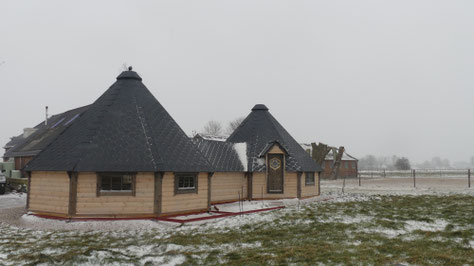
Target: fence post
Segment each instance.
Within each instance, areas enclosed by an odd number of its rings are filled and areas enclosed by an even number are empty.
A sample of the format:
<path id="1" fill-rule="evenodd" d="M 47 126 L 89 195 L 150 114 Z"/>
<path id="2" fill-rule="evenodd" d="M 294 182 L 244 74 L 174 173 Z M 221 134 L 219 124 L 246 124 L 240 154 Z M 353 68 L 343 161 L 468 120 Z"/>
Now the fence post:
<path id="1" fill-rule="evenodd" d="M 358 185 L 361 186 L 361 175 L 359 172 L 358 177 Z"/>
<path id="2" fill-rule="evenodd" d="M 383 178 L 386 178 L 386 171 L 387 170 L 383 169 Z"/>
<path id="3" fill-rule="evenodd" d="M 415 169 L 412 170 L 413 178 L 413 185 L 416 189 L 416 176 Z"/>
<path id="4" fill-rule="evenodd" d="M 472 170 L 468 169 L 468 188 L 472 187 L 471 186 L 471 171 Z"/>

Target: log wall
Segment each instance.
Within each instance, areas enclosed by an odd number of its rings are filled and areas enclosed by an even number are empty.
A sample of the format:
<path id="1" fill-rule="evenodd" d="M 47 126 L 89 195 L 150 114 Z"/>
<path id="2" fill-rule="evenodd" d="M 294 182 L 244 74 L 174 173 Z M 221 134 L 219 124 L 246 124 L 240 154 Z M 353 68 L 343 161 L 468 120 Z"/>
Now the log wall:
<path id="1" fill-rule="evenodd" d="M 239 199 L 239 191 L 242 195 L 242 187 L 243 189 L 243 195 L 240 196 L 247 199 L 248 195 L 247 193 L 248 187 L 247 178 L 244 172 L 217 172 L 212 176 L 211 189 L 211 202 L 214 203 L 230 201 L 235 201 Z"/>
<path id="2" fill-rule="evenodd" d="M 205 210 L 207 209 L 208 191 L 208 173 L 199 173 L 198 178 L 198 189 L 197 193 L 175 194 L 175 183 L 174 185 L 175 178 L 174 174 L 170 172 L 166 172 L 163 178 L 162 191 L 162 214 L 167 214 L 191 211 Z"/>
<path id="3" fill-rule="evenodd" d="M 284 172 L 284 193 L 267 193 L 267 177 L 265 172 L 253 172 L 253 178 L 252 195 L 254 199 L 262 199 L 262 189 L 263 191 L 263 198 L 266 199 L 292 198 L 297 198 L 297 172 Z"/>
<path id="4" fill-rule="evenodd" d="M 29 211 L 61 214 L 68 215 L 69 197 L 69 177 L 67 172 L 35 172 L 37 171 L 31 173 L 31 181 L 29 195 Z"/>
<path id="5" fill-rule="evenodd" d="M 135 196 L 101 196 L 97 197 L 97 175 L 93 172 L 86 173 L 79 173 L 77 189 L 77 215 L 112 215 L 135 214 L 152 214 L 154 210 L 154 173 L 138 173 L 136 176 L 136 185 Z"/>
<path id="6" fill-rule="evenodd" d="M 301 184 L 302 192 L 301 194 L 302 198 L 316 196 L 318 196 L 320 192 L 319 191 L 319 176 L 317 172 L 315 174 L 315 184 L 311 185 L 305 185 L 305 177 L 306 179 L 305 173 L 302 174 L 301 179 Z"/>

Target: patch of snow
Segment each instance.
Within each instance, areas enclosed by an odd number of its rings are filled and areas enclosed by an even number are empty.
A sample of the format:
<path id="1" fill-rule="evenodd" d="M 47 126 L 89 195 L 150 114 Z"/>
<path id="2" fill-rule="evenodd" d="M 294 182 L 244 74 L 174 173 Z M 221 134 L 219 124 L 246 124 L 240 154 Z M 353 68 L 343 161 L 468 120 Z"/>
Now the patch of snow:
<path id="1" fill-rule="evenodd" d="M 410 221 L 412 220 L 404 222 L 406 223 L 405 227 L 407 231 L 411 232 L 412 231 L 418 230 L 435 232 L 436 231 L 440 231 L 444 230 L 447 225 L 449 224 L 447 221 L 443 220 L 437 220 L 433 223 L 429 223 L 420 221 Z"/>
<path id="2" fill-rule="evenodd" d="M 248 165 L 247 148 L 247 143 L 243 142 L 245 143 L 235 143 L 233 146 L 234 150 L 236 151 L 245 171 L 249 170 L 248 169 Z"/>

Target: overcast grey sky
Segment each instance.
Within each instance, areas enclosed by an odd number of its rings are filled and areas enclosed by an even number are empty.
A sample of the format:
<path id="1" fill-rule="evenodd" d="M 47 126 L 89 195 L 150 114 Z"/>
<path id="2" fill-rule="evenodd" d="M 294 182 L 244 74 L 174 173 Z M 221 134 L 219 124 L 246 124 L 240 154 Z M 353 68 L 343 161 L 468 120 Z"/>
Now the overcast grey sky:
<path id="1" fill-rule="evenodd" d="M 408 156 L 412 161 L 423 161 L 437 155 L 456 161 L 469 159 L 474 153 L 474 1 L 436 0 L 310 1 L 175 1 L 2 1 L 0 11 L 0 65 L 0 92 L 2 114 L 0 120 L 0 142 L 3 146 L 11 136 L 20 134 L 23 128 L 33 126 L 44 119 L 44 106 L 48 105 L 52 114 L 92 103 L 115 81 L 123 63 L 132 65 L 148 88 L 187 133 L 200 129 L 210 119 L 226 122 L 240 116 L 246 116 L 255 103 L 265 103 L 276 118 L 300 142 L 320 141 L 333 145 L 344 145 L 351 154 L 360 157 L 367 154 Z"/>

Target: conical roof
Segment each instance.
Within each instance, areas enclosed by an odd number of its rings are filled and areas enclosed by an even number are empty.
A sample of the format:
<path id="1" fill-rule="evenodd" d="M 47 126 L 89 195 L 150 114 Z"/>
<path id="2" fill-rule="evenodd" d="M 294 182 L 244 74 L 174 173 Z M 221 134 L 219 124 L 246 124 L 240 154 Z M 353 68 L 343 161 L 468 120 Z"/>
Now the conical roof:
<path id="1" fill-rule="evenodd" d="M 252 109 L 252 111 L 240 125 L 231 135 L 226 141 L 236 143 L 247 142 L 248 169 L 252 172 L 265 171 L 265 163 L 262 157 L 273 144 L 280 145 L 286 153 L 286 171 L 295 172 L 295 171 L 304 172 L 317 172 L 322 171 L 322 168 L 314 162 L 310 156 L 271 114 L 266 106 L 262 104 L 257 104 Z"/>
<path id="2" fill-rule="evenodd" d="M 106 172 L 155 172 L 159 171 L 208 172 L 212 170 L 207 160 L 163 107 L 143 84 L 141 78 L 136 72 L 129 70 L 121 73 L 114 84 L 101 96 L 73 123 L 34 159 L 26 166 L 25 171 L 83 171 Z"/>

